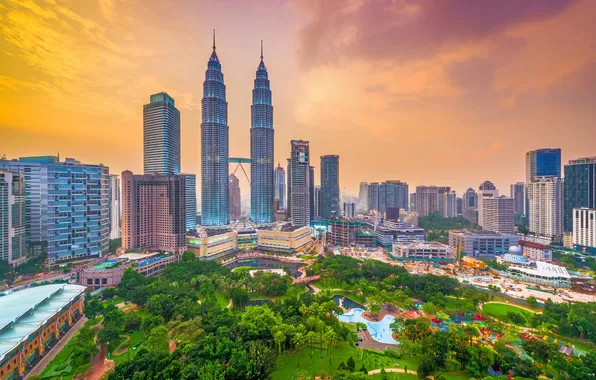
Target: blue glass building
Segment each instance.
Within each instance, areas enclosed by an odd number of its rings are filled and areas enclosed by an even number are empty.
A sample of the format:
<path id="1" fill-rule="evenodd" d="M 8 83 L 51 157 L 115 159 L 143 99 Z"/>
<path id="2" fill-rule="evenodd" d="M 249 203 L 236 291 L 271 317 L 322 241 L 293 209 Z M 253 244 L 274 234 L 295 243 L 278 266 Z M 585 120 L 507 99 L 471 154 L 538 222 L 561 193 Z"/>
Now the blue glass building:
<path id="1" fill-rule="evenodd" d="M 569 232 L 573 232 L 573 208 L 596 208 L 596 157 L 589 157 L 569 161 L 569 164 L 564 167 L 565 180 L 564 185 L 564 231 Z"/>
<path id="2" fill-rule="evenodd" d="M 339 171 L 339 155 L 326 155 L 321 157 L 321 168 L 320 173 L 321 177 L 320 206 L 321 217 L 327 219 L 340 217 L 340 208 Z"/>
<path id="3" fill-rule="evenodd" d="M 180 173 L 180 112 L 175 106 L 174 99 L 170 97 L 166 92 L 150 95 L 150 103 L 143 105 L 143 139 L 144 173 L 149 174 L 156 173 L 164 175 L 175 174 Z"/>
<path id="4" fill-rule="evenodd" d="M 529 183 L 533 179 L 537 177 L 550 177 L 552 176 L 560 178 L 561 176 L 561 149 L 557 148 L 548 148 L 544 149 L 540 149 L 528 152 L 526 155 L 526 183 Z"/>
<path id="5" fill-rule="evenodd" d="M 229 224 L 228 164 L 229 150 L 229 128 L 227 122 L 227 113 L 226 88 L 220 62 L 216 53 L 214 32 L 213 45 L 213 51 L 209 59 L 205 77 L 202 104 L 201 145 L 201 188 L 202 224 L 208 226 Z"/>
<path id="6" fill-rule="evenodd" d="M 250 216 L 251 220 L 257 223 L 270 223 L 274 221 L 274 138 L 272 96 L 267 70 L 263 61 L 263 50 L 261 41 L 261 60 L 256 72 L 256 78 L 254 82 L 253 97 L 251 109 L 251 126 L 250 135 L 251 157 L 251 209 Z"/>
<path id="7" fill-rule="evenodd" d="M 38 247 L 42 247 L 42 255 L 46 252 L 50 264 L 60 263 L 92 256 L 97 257 L 109 251 L 109 168 L 102 165 L 86 165 L 68 157 L 63 163 L 53 156 L 19 158 L 19 161 L 0 161 L 0 166 L 23 173 L 25 182 L 25 203 L 26 221 L 30 234 L 28 238 L 34 250 Z"/>

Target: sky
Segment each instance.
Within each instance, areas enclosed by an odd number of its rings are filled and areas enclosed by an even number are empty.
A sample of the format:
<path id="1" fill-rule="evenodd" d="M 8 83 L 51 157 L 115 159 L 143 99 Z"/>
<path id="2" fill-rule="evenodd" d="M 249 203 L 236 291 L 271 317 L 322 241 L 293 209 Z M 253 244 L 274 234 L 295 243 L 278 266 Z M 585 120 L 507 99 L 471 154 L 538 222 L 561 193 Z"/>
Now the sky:
<path id="1" fill-rule="evenodd" d="M 252 0 L 0 0 L 0 153 L 10 158 L 32 155 L 60 154 L 61 158 L 74 157 L 85 163 L 108 165 L 111 173 L 142 172 L 142 108 L 151 94 L 165 91 L 173 97 L 181 113 L 182 171 L 200 176 L 200 132 L 202 87 L 212 43 L 212 30 L 216 28 L 217 48 L 227 87 L 230 134 L 230 157 L 249 157 L 250 105 L 261 40 L 273 94 L 276 162 L 285 163 L 292 139 L 309 140 L 317 178 L 321 155 L 339 154 L 341 191 L 355 195 L 360 181 L 402 180 L 409 183 L 411 192 L 420 184 L 451 186 L 459 193 L 491 179 L 503 194 L 509 194 L 509 184 L 525 179 L 525 151 L 556 146 L 563 151 L 563 161 L 596 154 L 596 0 L 504 0 L 500 1 L 428 0 Z M 243 194 L 249 191 L 246 179 L 241 181 Z"/>

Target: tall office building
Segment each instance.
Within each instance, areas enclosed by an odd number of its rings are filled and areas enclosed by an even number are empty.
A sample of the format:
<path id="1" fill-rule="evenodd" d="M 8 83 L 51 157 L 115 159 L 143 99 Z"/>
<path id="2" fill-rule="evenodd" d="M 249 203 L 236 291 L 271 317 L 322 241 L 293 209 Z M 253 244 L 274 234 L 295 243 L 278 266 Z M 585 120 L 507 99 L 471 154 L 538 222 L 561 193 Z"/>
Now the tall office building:
<path id="1" fill-rule="evenodd" d="M 487 197 L 483 199 L 483 230 L 502 233 L 505 234 L 514 234 L 514 202 L 513 198 L 501 196 L 501 197 L 495 196 L 497 197 Z"/>
<path id="2" fill-rule="evenodd" d="M 180 174 L 186 178 L 186 198 L 185 202 L 186 212 L 186 221 L 185 225 L 187 231 L 195 231 L 197 228 L 196 218 L 197 212 L 196 182 L 196 174 Z"/>
<path id="3" fill-rule="evenodd" d="M 24 177 L 22 173 L 8 171 L 4 169 L 0 169 L 0 261 L 6 262 L 11 266 L 17 266 L 27 260 L 26 231 L 25 190 L 25 186 Z"/>
<path id="4" fill-rule="evenodd" d="M 229 223 L 228 165 L 229 151 L 229 143 L 228 139 L 229 129 L 227 122 L 227 113 L 226 89 L 219 59 L 216 52 L 214 32 L 213 43 L 213 51 L 209 60 L 205 76 L 202 104 L 201 145 L 201 189 L 202 225 L 225 225 Z"/>
<path id="5" fill-rule="evenodd" d="M 31 162 L 30 159 L 25 158 L 18 160 L 0 160 L 0 169 L 4 169 L 10 171 L 23 174 L 25 184 L 25 224 L 26 226 L 25 239 L 27 243 L 27 254 L 33 257 L 47 257 L 47 170 L 47 166 L 43 165 L 39 162 Z M 57 161 L 58 157 L 50 156 L 47 161 Z"/>
<path id="6" fill-rule="evenodd" d="M 409 189 L 407 183 L 396 180 L 389 180 L 379 184 L 378 189 L 378 211 L 381 213 L 385 213 L 388 208 L 400 208 L 407 211 L 409 209 L 408 198 Z"/>
<path id="7" fill-rule="evenodd" d="M 593 255 L 596 254 L 596 209 L 590 208 L 574 208 L 572 211 L 572 225 L 573 249 L 579 251 Z"/>
<path id="8" fill-rule="evenodd" d="M 527 186 L 529 208 L 528 225 L 530 231 L 538 235 L 544 236 L 556 239 L 560 239 L 563 233 L 563 219 L 564 215 L 563 208 L 563 187 L 564 185 L 562 179 L 555 177 L 534 177 Z"/>
<path id="9" fill-rule="evenodd" d="M 340 217 L 341 212 L 340 209 L 339 168 L 339 155 L 326 155 L 321 157 L 321 167 L 320 171 L 321 177 L 321 217 L 327 219 Z"/>
<path id="10" fill-rule="evenodd" d="M 121 199 L 120 176 L 111 174 L 109 177 L 109 209 L 110 231 L 110 239 L 117 239 L 121 238 Z"/>
<path id="11" fill-rule="evenodd" d="M 470 188 L 464 193 L 462 202 L 463 212 L 463 217 L 473 223 L 478 223 L 478 196 L 474 189 Z"/>
<path id="12" fill-rule="evenodd" d="M 102 165 L 86 165 L 68 157 L 62 163 L 56 156 L 44 156 L 20 158 L 18 162 L 8 161 L 8 166 L 14 166 L 24 173 L 26 192 L 26 203 L 40 203 L 30 206 L 30 210 L 41 210 L 39 215 L 28 214 L 27 217 L 39 217 L 39 220 L 29 220 L 36 230 L 31 233 L 31 239 L 37 239 L 43 255 L 47 251 L 48 262 L 52 264 L 87 258 L 92 256 L 97 257 L 109 251 L 110 220 L 109 215 L 109 169 Z M 27 191 L 29 184 L 34 187 L 33 194 Z M 36 172 L 35 177 L 29 176 L 32 172 Z"/>
<path id="13" fill-rule="evenodd" d="M 440 211 L 439 207 L 438 186 L 423 186 L 417 186 L 416 191 L 416 210 L 418 213 L 419 217 L 423 217 L 427 216 L 432 213 L 437 213 Z"/>
<path id="14" fill-rule="evenodd" d="M 251 110 L 251 126 L 250 135 L 251 157 L 251 205 L 250 216 L 251 220 L 257 223 L 269 223 L 274 221 L 274 195 L 275 191 L 274 184 L 274 138 L 272 97 L 267 70 L 263 61 L 263 47 L 261 42 L 261 59 L 256 74 L 256 78 L 254 82 L 253 96 Z"/>
<path id="15" fill-rule="evenodd" d="M 541 177 L 554 177 L 561 178 L 561 149 L 557 148 L 545 148 L 532 151 L 526 152 L 526 205 L 525 216 L 529 221 L 530 215 L 529 216 L 530 209 L 527 187 L 534 178 Z"/>
<path id="16" fill-rule="evenodd" d="M 357 211 L 363 213 L 368 212 L 368 188 L 369 186 L 367 182 L 361 182 L 359 188 L 359 199 L 357 205 Z"/>
<path id="17" fill-rule="evenodd" d="M 477 202 L 478 206 L 477 211 L 478 209 L 478 224 L 482 227 L 484 222 L 483 213 L 484 209 L 483 202 L 485 198 L 489 198 L 498 197 L 499 195 L 498 191 L 495 186 L 491 181 L 485 181 L 479 186 Z"/>
<path id="18" fill-rule="evenodd" d="M 526 183 L 529 183 L 533 179 L 537 177 L 561 177 L 561 149 L 557 148 L 547 148 L 545 149 L 540 149 L 532 151 L 526 153 Z"/>
<path id="19" fill-rule="evenodd" d="M 229 214 L 230 220 L 241 220 L 241 190 L 239 184 L 239 179 L 233 174 L 229 174 L 229 185 L 230 207 Z"/>
<path id="20" fill-rule="evenodd" d="M 180 112 L 175 106 L 174 99 L 170 97 L 166 92 L 150 95 L 150 103 L 143 106 L 143 113 L 144 173 L 173 174 L 180 172 Z"/>
<path id="21" fill-rule="evenodd" d="M 417 212 L 417 204 L 416 193 L 410 193 L 409 209 L 415 212 Z"/>
<path id="22" fill-rule="evenodd" d="M 447 194 L 451 192 L 451 188 L 448 186 L 440 186 L 437 188 L 438 206 L 438 213 L 444 216 L 446 207 L 445 202 L 445 198 L 446 200 L 445 194 Z"/>
<path id="23" fill-rule="evenodd" d="M 123 171 L 122 176 L 122 243 L 123 249 L 151 248 L 176 253 L 182 253 L 186 247 L 186 177 L 182 175 L 165 175 L 155 174 L 135 175 L 129 171 Z"/>
<path id="24" fill-rule="evenodd" d="M 311 170 L 310 161 L 309 142 L 301 140 L 291 140 L 291 156 L 289 160 L 288 175 L 289 180 L 288 183 L 289 192 L 288 201 L 288 209 L 290 209 L 290 221 L 293 226 L 308 226 L 311 219 L 311 195 L 310 174 Z"/>
<path id="25" fill-rule="evenodd" d="M 286 209 L 287 206 L 286 201 L 286 175 L 285 170 L 279 163 L 278 166 L 275 170 L 274 176 L 275 188 L 275 198 L 277 198 L 279 202 L 279 209 Z"/>
<path id="26" fill-rule="evenodd" d="M 443 216 L 449 218 L 453 218 L 457 217 L 457 197 L 455 191 L 445 191 L 443 194 Z"/>
<path id="27" fill-rule="evenodd" d="M 311 219 L 319 219 L 321 216 L 321 186 L 315 186 L 314 193 L 314 206 L 313 211 L 314 209 L 314 214 Z"/>
<path id="28" fill-rule="evenodd" d="M 374 210 L 379 210 L 379 183 L 377 182 L 371 182 L 373 183 L 369 183 L 368 188 L 367 200 L 368 206 L 368 212 L 370 212 Z"/>
<path id="29" fill-rule="evenodd" d="M 309 169 L 309 194 L 310 216 L 310 220 L 313 220 L 315 216 L 316 211 L 315 210 L 315 199 L 314 201 L 315 195 L 315 175 L 314 166 L 310 166 Z M 320 214 L 320 205 L 319 203 L 319 216 Z"/>
<path id="30" fill-rule="evenodd" d="M 460 217 L 458 216 L 463 216 L 463 198 L 458 197 L 456 198 L 456 202 L 457 216 Z"/>
<path id="31" fill-rule="evenodd" d="M 286 196 L 286 201 L 287 205 L 286 210 L 286 218 L 287 220 L 291 220 L 291 182 L 292 184 L 291 178 L 292 158 L 288 158 L 287 161 L 287 167 L 286 174 L 287 172 L 286 191 L 287 189 Z"/>
<path id="32" fill-rule="evenodd" d="M 521 182 L 514 183 L 510 187 L 510 197 L 514 199 L 514 212 L 516 216 L 521 216 L 525 215 L 525 203 L 526 199 L 525 190 L 525 183 Z"/>
<path id="33" fill-rule="evenodd" d="M 573 208 L 596 208 L 596 157 L 587 157 L 574 160 L 570 160 L 568 165 L 565 165 L 564 170 L 565 179 L 564 182 L 564 215 L 564 229 L 567 233 L 573 231 Z"/>

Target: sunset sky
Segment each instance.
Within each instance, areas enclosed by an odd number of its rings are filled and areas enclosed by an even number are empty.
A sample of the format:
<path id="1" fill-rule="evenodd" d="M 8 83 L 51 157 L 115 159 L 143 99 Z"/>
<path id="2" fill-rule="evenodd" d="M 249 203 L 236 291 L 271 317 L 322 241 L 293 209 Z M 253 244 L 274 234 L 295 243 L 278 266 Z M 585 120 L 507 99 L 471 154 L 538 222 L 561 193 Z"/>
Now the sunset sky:
<path id="1" fill-rule="evenodd" d="M 211 29 L 217 29 L 217 52 L 222 64 L 229 106 L 230 156 L 248 158 L 251 94 L 262 41 L 273 94 L 276 161 L 284 163 L 289 153 L 291 139 L 310 140 L 312 162 L 318 174 L 321 154 L 340 154 L 340 187 L 355 195 L 359 182 L 398 179 L 409 183 L 411 193 L 420 184 L 448 185 L 461 192 L 488 179 L 494 182 L 502 193 L 509 194 L 509 184 L 524 180 L 525 151 L 548 147 L 562 147 L 564 161 L 596 153 L 596 0 L 407 1 L 321 0 L 272 1 L 122 0 L 0 0 L 0 154 L 14 159 L 20 156 L 58 154 L 92 164 L 102 163 L 118 174 L 126 169 L 142 173 L 142 108 L 151 94 L 166 91 L 174 98 L 181 113 L 182 171 L 200 175 L 200 133 L 202 84 L 211 50 Z M 245 194 L 249 189 L 245 181 L 241 183 Z"/>

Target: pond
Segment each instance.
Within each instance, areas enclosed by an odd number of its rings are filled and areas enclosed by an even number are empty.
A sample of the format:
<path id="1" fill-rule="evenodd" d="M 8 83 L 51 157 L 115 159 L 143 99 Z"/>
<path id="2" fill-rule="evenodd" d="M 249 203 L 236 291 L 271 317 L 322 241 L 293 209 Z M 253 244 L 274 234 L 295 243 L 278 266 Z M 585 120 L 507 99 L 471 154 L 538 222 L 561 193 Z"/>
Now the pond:
<path id="1" fill-rule="evenodd" d="M 343 299 L 343 308 L 349 310 L 349 309 L 358 308 L 363 308 L 364 306 L 343 295 L 334 295 L 332 298 L 335 303 L 339 306 L 342 305 L 342 302 L 339 302 Z"/>
<path id="2" fill-rule="evenodd" d="M 271 258 L 246 258 L 231 263 L 226 266 L 230 269 L 234 269 L 238 267 L 244 267 L 242 266 L 251 267 L 257 269 L 269 269 L 288 268 L 290 272 L 291 276 L 296 278 L 300 276 L 300 272 L 298 272 L 298 268 L 304 266 L 304 263 L 299 262 L 295 263 L 283 262 L 279 260 Z"/>
<path id="3" fill-rule="evenodd" d="M 368 330 L 373 340 L 381 343 L 390 344 L 400 344 L 392 336 L 392 332 L 390 325 L 395 319 L 393 316 L 387 315 L 380 321 L 374 322 L 368 320 L 362 317 L 363 309 L 359 308 L 355 308 L 344 314 L 338 316 L 339 320 L 342 322 L 352 323 L 361 322 L 367 325 Z"/>

